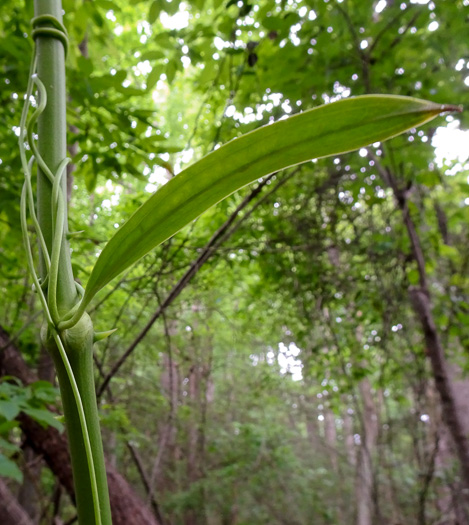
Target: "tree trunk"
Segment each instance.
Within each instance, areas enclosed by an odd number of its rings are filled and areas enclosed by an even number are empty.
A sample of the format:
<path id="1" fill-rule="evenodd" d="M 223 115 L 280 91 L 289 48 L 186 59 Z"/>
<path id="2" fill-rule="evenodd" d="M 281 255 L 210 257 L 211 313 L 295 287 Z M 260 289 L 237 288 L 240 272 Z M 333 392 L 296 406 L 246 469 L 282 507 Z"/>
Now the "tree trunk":
<path id="1" fill-rule="evenodd" d="M 356 525 L 373 525 L 373 490 L 374 484 L 372 462 L 372 456 L 375 447 L 378 434 L 378 422 L 376 409 L 372 394 L 371 387 L 368 379 L 364 379 L 360 384 L 360 392 L 363 404 L 363 416 L 361 438 L 361 444 L 358 456 L 357 466 L 356 497 L 357 506 Z"/>
<path id="2" fill-rule="evenodd" d="M 325 434 L 326 444 L 331 465 L 334 472 L 338 474 L 339 470 L 337 448 L 337 433 L 336 429 L 335 416 L 331 409 L 326 408 L 324 412 L 324 420 Z"/>
<path id="3" fill-rule="evenodd" d="M 25 446 L 23 449 L 23 455 L 25 463 L 23 482 L 20 487 L 18 494 L 18 502 L 34 523 L 36 522 L 40 512 L 39 501 L 37 490 L 37 485 L 40 478 L 41 466 L 42 468 L 41 461 L 38 461 L 35 452 L 29 447 Z"/>
<path id="4" fill-rule="evenodd" d="M 411 289 L 411 297 L 414 308 L 419 318 L 423 328 L 427 353 L 431 361 L 434 379 L 436 388 L 440 396 L 443 418 L 448 427 L 454 441 L 460 462 L 465 485 L 469 488 L 469 442 L 464 423 L 464 419 L 458 405 L 454 387 L 444 355 L 443 349 L 436 328 L 431 311 L 430 301 L 428 295 L 420 288 Z"/>
<path id="5" fill-rule="evenodd" d="M 0 478 L 0 521 L 1 525 L 35 525 L 23 508 L 20 505 L 2 478 Z"/>
<path id="6" fill-rule="evenodd" d="M 412 256 L 416 263 L 419 276 L 419 286 L 412 287 L 409 292 L 413 308 L 420 322 L 424 336 L 427 354 L 430 360 L 436 388 L 440 397 L 443 418 L 453 439 L 456 449 L 466 490 L 469 491 L 469 440 L 466 425 L 466 421 L 457 399 L 455 386 L 446 360 L 442 343 L 432 313 L 431 297 L 425 265 L 425 259 L 419 236 L 409 210 L 407 191 L 400 188 L 395 176 L 388 168 L 384 167 L 376 156 L 372 155 L 378 170 L 384 180 L 392 190 L 398 207 L 401 212 L 411 245 Z M 469 501 L 467 505 L 469 510 Z"/>
<path id="7" fill-rule="evenodd" d="M 353 421 L 351 416 L 347 411 L 343 417 L 344 424 L 343 425 L 344 440 L 345 446 L 348 462 L 350 466 L 356 466 L 356 450 L 354 438 L 354 434 Z"/>

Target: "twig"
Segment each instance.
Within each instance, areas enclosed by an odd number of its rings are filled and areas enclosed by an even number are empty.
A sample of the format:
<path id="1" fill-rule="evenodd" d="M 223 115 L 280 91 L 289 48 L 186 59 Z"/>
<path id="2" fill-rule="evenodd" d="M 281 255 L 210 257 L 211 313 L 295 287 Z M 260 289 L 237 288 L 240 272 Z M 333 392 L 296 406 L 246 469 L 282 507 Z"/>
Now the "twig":
<path id="1" fill-rule="evenodd" d="M 165 522 L 161 513 L 159 506 L 150 489 L 150 482 L 149 480 L 141 459 L 140 456 L 134 446 L 130 442 L 126 442 L 127 446 L 129 450 L 137 468 L 141 477 L 143 483 L 151 500 L 151 505 L 156 517 L 161 525 L 165 525 Z"/>

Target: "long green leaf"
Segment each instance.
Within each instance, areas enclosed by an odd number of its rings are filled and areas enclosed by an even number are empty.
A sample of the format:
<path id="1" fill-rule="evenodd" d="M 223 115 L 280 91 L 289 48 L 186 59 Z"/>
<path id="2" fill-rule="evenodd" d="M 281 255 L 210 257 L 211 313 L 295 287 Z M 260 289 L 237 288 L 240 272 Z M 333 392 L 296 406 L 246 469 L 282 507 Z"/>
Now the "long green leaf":
<path id="1" fill-rule="evenodd" d="M 413 98 L 396 96 L 367 95 L 343 100 L 316 108 L 253 131 L 226 144 L 186 169 L 151 196 L 116 233 L 106 245 L 96 262 L 86 288 L 83 306 L 87 305 L 94 295 L 114 278 L 158 245 L 173 235 L 212 206 L 251 182 L 279 170 L 317 158 L 345 153 L 373 143 L 387 139 L 430 120 L 442 112 L 458 109 L 452 106 L 445 106 Z"/>

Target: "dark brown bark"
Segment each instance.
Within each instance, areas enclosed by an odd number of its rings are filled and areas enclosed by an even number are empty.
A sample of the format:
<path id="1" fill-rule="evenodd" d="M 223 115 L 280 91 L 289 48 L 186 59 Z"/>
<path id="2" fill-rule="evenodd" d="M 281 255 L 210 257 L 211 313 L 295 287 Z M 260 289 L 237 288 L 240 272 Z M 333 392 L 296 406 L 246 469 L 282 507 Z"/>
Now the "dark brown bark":
<path id="1" fill-rule="evenodd" d="M 419 505 L 418 512 L 418 521 L 419 525 L 426 525 L 426 508 L 428 495 L 429 491 L 435 472 L 435 462 L 439 449 L 439 437 L 437 433 L 434 437 L 434 442 L 433 449 L 430 455 L 427 469 L 423 476 L 422 483 L 422 487 L 419 493 L 418 498 Z"/>
<path id="2" fill-rule="evenodd" d="M 420 322 L 424 336 L 427 354 L 430 360 L 436 389 L 440 398 L 443 418 L 448 428 L 454 442 L 461 468 L 462 477 L 466 490 L 469 490 L 469 440 L 463 412 L 459 407 L 454 385 L 441 341 L 433 317 L 430 291 L 425 266 L 425 259 L 419 236 L 411 215 L 407 201 L 408 195 L 407 190 L 400 187 L 396 178 L 390 170 L 382 165 L 379 158 L 371 154 L 380 173 L 384 180 L 392 190 L 398 207 L 401 211 L 403 219 L 411 244 L 412 256 L 417 265 L 419 277 L 419 286 L 410 288 L 409 293 L 413 308 Z"/>
<path id="3" fill-rule="evenodd" d="M 3 525 L 34 525 L 29 516 L 20 505 L 2 478 L 0 478 L 0 523 Z"/>
<path id="4" fill-rule="evenodd" d="M 52 427 L 44 428 L 28 416 L 21 414 L 18 419 L 28 445 L 39 455 L 43 458 L 45 462 L 60 482 L 73 501 L 74 497 L 74 489 L 67 438 Z M 123 477 L 112 467 L 108 464 L 106 468 L 111 502 L 113 525 L 161 525 L 132 489 Z M 2 375 L 11 375 L 21 380 L 24 384 L 28 384 L 37 379 L 23 359 L 19 351 L 14 344 L 7 345 L 10 336 L 0 326 L 0 348 L 5 347 L 0 357 L 0 371 Z"/>
<path id="5" fill-rule="evenodd" d="M 443 418 L 449 429 L 455 444 L 460 462 L 465 485 L 469 488 L 469 442 L 462 416 L 458 407 L 454 387 L 445 358 L 441 342 L 434 322 L 428 295 L 420 288 L 413 288 L 410 292 L 412 303 L 421 323 L 424 333 L 427 353 L 432 365 L 433 374 L 436 388 L 439 394 L 442 406 L 442 412 Z"/>
<path id="6" fill-rule="evenodd" d="M 107 466 L 107 473 L 110 495 L 113 525 L 160 525 L 156 518 L 152 515 L 150 511 L 132 490 L 125 479 L 114 469 Z"/>
<path id="7" fill-rule="evenodd" d="M 427 405 L 430 416 L 430 427 L 426 469 L 428 473 L 433 467 L 434 475 L 431 487 L 429 487 L 428 494 L 433 487 L 435 496 L 435 507 L 441 515 L 437 525 L 449 525 L 469 523 L 465 502 L 465 497 L 462 483 L 449 482 L 444 473 L 452 471 L 454 463 L 454 444 L 446 424 L 443 424 L 441 406 L 434 382 L 426 390 Z M 420 506 L 419 513 L 420 523 L 428 525 L 428 520 L 424 522 L 430 499 L 428 495 L 422 494 L 419 499 Z M 458 396 L 460 383 L 455 381 Z M 424 484 L 421 493 L 426 489 Z M 436 455 L 433 456 L 437 445 Z M 454 372 L 450 370 L 452 378 Z M 463 388 L 463 394 L 467 388 Z"/>

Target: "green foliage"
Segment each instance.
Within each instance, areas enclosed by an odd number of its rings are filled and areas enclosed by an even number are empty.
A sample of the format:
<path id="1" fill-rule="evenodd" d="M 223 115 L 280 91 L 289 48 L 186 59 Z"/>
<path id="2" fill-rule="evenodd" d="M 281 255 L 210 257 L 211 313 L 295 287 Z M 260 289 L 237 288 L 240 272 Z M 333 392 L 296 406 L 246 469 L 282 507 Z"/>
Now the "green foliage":
<path id="1" fill-rule="evenodd" d="M 4 477 L 12 479 L 16 481 L 21 482 L 23 478 L 23 475 L 21 471 L 14 461 L 13 461 L 1 453 L 0 454 L 0 475 Z M 0 440 L 0 445 L 4 448 L 4 444 L 5 444 L 4 440 Z M 16 446 L 12 451 L 16 452 L 19 451 L 19 447 L 17 450 Z"/>
<path id="2" fill-rule="evenodd" d="M 48 406 L 56 403 L 59 395 L 58 390 L 46 381 L 37 381 L 25 387 L 8 379 L 15 379 L 5 376 L 0 383 L 0 475 L 21 482 L 23 477 L 22 473 L 14 461 L 9 458 L 13 455 L 17 455 L 20 451 L 18 444 L 4 439 L 13 434 L 18 425 L 15 419 L 21 412 L 29 416 L 45 428 L 51 426 L 62 432 L 64 427 L 57 419 L 55 414 L 49 410 Z"/>
<path id="3" fill-rule="evenodd" d="M 49 383 L 45 381 L 37 381 L 25 387 L 14 383 L 8 382 L 8 377 L 4 377 L 0 385 L 0 417 L 5 421 L 13 421 L 20 412 L 24 412 L 45 427 L 52 426 L 62 432 L 63 427 L 57 420 L 53 413 L 47 409 L 47 405 L 56 404 L 58 396 L 58 390 Z"/>
<path id="4" fill-rule="evenodd" d="M 392 171 L 405 194 L 425 255 L 435 319 L 448 357 L 457 370 L 466 371 L 469 340 L 467 160 L 435 160 L 435 148 L 442 131 L 468 128 L 467 111 L 355 153 L 322 159 L 276 175 L 237 217 L 234 229 L 157 321 L 118 371 L 101 398 L 106 454 L 138 492 L 143 492 L 141 478 L 129 452 L 128 441 L 137 449 L 148 477 L 155 473 L 153 494 L 167 523 L 326 524 L 353 523 L 356 509 L 357 459 L 362 450 L 365 407 L 362 390 L 368 383 L 378 418 L 378 439 L 372 454 L 375 523 L 422 524 L 421 507 L 428 523 L 448 519 L 459 490 L 458 468 L 446 444 L 420 327 L 409 303 L 408 288 L 419 283 L 411 245 L 382 168 Z M 63 7 L 71 42 L 67 63 L 69 143 L 75 145 L 69 230 L 83 232 L 71 240 L 76 277 L 85 285 L 106 244 L 156 188 L 175 186 L 184 169 L 229 141 L 267 124 L 330 102 L 371 93 L 388 93 L 468 106 L 466 1 L 446 0 L 424 4 L 389 1 L 379 13 L 376 0 L 274 2 L 158 1 L 65 2 Z M 17 126 L 31 48 L 29 23 L 32 1 L 23 5 L 7 0 L 0 16 L 0 119 L 3 131 L 0 143 L 0 323 L 14 333 L 25 326 L 17 341 L 30 367 L 38 366 L 40 318 L 33 318 L 39 307 L 19 247 L 18 206 L 22 180 L 12 127 Z M 251 193 L 248 187 L 225 199 L 132 266 L 99 293 L 90 305 L 97 331 L 119 326 L 117 333 L 96 345 L 97 385 L 132 344 L 219 227 Z M 19 428 L 14 420 L 3 422 L 1 448 L 4 457 L 23 470 Z M 185 24 L 168 26 L 168 16 L 180 11 Z M 53 482 L 42 484 L 43 501 L 52 496 Z"/>

